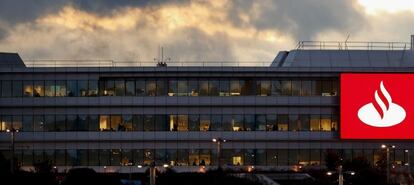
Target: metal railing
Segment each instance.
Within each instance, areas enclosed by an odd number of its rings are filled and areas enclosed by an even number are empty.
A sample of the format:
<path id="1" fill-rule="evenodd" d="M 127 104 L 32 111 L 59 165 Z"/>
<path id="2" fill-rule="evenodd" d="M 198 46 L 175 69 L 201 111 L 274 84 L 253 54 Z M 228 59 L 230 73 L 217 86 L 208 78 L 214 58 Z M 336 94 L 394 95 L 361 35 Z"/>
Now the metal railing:
<path id="1" fill-rule="evenodd" d="M 406 42 L 362 42 L 356 41 L 358 42 L 350 41 L 345 42 L 335 41 L 299 41 L 296 47 L 297 50 L 306 50 L 304 49 L 311 50 L 409 50 L 410 48 L 410 43 Z"/>
<path id="2" fill-rule="evenodd" d="M 103 60 L 23 60 L 27 68 L 28 67 L 157 67 L 157 61 L 125 61 Z M 267 67 L 271 65 L 271 61 L 166 61 L 167 67 L 192 67 L 190 66 L 199 67 Z M 164 67 L 163 65 L 159 67 Z"/>

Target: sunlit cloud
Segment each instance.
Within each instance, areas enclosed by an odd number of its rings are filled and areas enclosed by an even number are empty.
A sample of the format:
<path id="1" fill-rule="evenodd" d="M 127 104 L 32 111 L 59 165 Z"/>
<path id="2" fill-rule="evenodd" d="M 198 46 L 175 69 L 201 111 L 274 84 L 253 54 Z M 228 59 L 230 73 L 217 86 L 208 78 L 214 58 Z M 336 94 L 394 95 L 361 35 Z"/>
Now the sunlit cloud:
<path id="1" fill-rule="evenodd" d="M 381 14 L 379 13 L 386 11 L 384 12 L 395 13 L 401 11 L 414 11 L 414 1 L 410 0 L 358 0 L 358 3 L 362 5 L 366 10 L 367 13 L 372 14 Z"/>

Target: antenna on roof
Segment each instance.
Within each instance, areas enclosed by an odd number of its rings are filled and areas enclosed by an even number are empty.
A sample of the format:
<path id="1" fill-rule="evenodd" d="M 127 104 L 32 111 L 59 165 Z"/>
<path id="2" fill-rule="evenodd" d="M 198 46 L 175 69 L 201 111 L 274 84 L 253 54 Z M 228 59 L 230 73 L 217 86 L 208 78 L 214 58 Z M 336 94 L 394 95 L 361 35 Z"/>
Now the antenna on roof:
<path id="1" fill-rule="evenodd" d="M 157 67 L 167 67 L 167 63 L 164 59 L 164 56 L 163 51 L 164 51 L 162 46 L 159 46 L 158 49 L 158 57 L 153 59 L 155 60 L 153 61 L 157 61 Z M 169 57 L 166 59 L 169 61 L 171 61 L 171 58 Z"/>
<path id="2" fill-rule="evenodd" d="M 345 45 L 345 49 L 348 50 L 347 42 L 350 37 L 350 34 L 348 34 L 345 40 L 344 45 Z"/>

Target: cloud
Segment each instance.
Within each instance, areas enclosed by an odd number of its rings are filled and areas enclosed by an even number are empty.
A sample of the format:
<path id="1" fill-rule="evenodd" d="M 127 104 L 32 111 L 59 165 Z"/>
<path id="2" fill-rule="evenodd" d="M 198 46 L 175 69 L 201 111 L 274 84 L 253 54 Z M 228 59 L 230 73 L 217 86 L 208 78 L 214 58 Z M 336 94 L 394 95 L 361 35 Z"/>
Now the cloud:
<path id="1" fill-rule="evenodd" d="M 0 6 L 0 51 L 19 52 L 25 59 L 104 59 L 152 61 L 156 57 L 160 45 L 165 46 L 165 57 L 170 57 L 174 61 L 263 61 L 270 62 L 275 56 L 278 50 L 292 50 L 298 40 L 344 40 L 349 33 L 354 40 L 405 39 L 412 29 L 410 22 L 414 16 L 412 12 L 385 12 L 380 15 L 366 13 L 366 9 L 355 1 L 340 0 L 336 1 L 322 0 L 289 1 L 285 0 L 241 1 L 203 1 L 199 0 L 187 1 L 85 1 L 78 0 L 68 1 L 54 1 L 40 0 L 38 4 L 7 0 L 1 3 L 10 7 Z M 14 9 L 28 9 L 19 14 Z"/>

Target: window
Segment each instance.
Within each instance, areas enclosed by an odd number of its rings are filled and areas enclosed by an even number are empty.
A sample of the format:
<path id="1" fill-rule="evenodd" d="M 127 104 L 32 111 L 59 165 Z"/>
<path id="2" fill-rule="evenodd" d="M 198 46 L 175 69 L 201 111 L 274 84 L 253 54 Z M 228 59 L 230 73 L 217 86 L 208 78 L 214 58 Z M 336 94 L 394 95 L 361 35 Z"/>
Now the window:
<path id="1" fill-rule="evenodd" d="M 109 131 L 110 129 L 110 116 L 106 115 L 100 115 L 100 130 L 103 131 Z"/>
<path id="2" fill-rule="evenodd" d="M 312 81 L 302 81 L 301 96 L 311 96 L 312 94 Z"/>
<path id="3" fill-rule="evenodd" d="M 214 131 L 223 131 L 222 124 L 222 116 L 220 115 L 211 115 L 211 130 Z"/>
<path id="4" fill-rule="evenodd" d="M 144 154 L 143 150 L 134 149 L 133 151 L 132 149 L 133 157 L 133 161 L 135 165 L 143 165 L 143 162 Z"/>
<path id="5" fill-rule="evenodd" d="M 325 96 L 335 96 L 332 86 L 332 81 L 330 80 L 323 80 L 322 83 L 322 94 L 320 95 Z"/>
<path id="6" fill-rule="evenodd" d="M 5 131 L 13 129 L 12 128 L 12 118 L 11 116 L 7 116 L 3 115 L 2 117 L 1 115 L 1 131 Z"/>
<path id="7" fill-rule="evenodd" d="M 44 131 L 44 117 L 40 115 L 36 115 L 35 117 L 34 115 L 34 131 L 36 132 L 40 132 Z"/>
<path id="8" fill-rule="evenodd" d="M 289 117 L 289 127 L 288 125 L 289 131 L 300 131 L 301 127 L 300 129 L 300 123 L 298 119 L 298 115 L 294 114 L 290 114 Z"/>
<path id="9" fill-rule="evenodd" d="M 123 131 L 132 131 L 133 129 L 133 120 L 132 115 L 128 115 L 130 114 L 126 115 L 122 115 L 122 122 L 120 126 Z"/>
<path id="10" fill-rule="evenodd" d="M 65 166 L 66 164 L 65 156 L 66 150 L 62 149 L 58 149 L 56 150 L 55 151 L 55 165 L 58 166 Z"/>
<path id="11" fill-rule="evenodd" d="M 89 165 L 92 166 L 99 166 L 99 150 L 97 149 L 90 149 L 88 153 L 89 153 Z"/>
<path id="12" fill-rule="evenodd" d="M 319 131 L 320 129 L 320 115 L 311 115 L 310 122 L 310 131 Z"/>
<path id="13" fill-rule="evenodd" d="M 252 149 L 247 149 L 245 150 L 244 151 L 244 165 L 254 165 L 255 163 L 255 151 Z"/>
<path id="14" fill-rule="evenodd" d="M 233 119 L 232 115 L 223 115 L 222 118 L 222 125 L 223 131 L 233 131 Z"/>
<path id="15" fill-rule="evenodd" d="M 13 90 L 12 88 L 13 97 L 22 97 L 23 93 L 23 85 L 22 81 L 13 81 L 13 88 L 12 86 Z"/>
<path id="16" fill-rule="evenodd" d="M 22 129 L 22 116 L 20 115 L 14 115 L 13 118 L 13 123 L 12 125 L 14 129 L 21 131 Z"/>
<path id="17" fill-rule="evenodd" d="M 211 157 L 210 150 L 202 149 L 200 150 L 199 151 L 199 165 L 202 166 L 210 165 L 211 163 Z"/>
<path id="18" fill-rule="evenodd" d="M 198 166 L 199 164 L 199 150 L 195 149 L 191 149 L 190 151 L 189 149 L 189 162 L 190 162 L 192 166 Z"/>
<path id="19" fill-rule="evenodd" d="M 111 131 L 125 131 L 125 127 L 121 124 L 122 122 L 122 117 L 119 115 L 111 115 L 110 118 L 111 116 L 110 122 L 111 120 Z"/>
<path id="20" fill-rule="evenodd" d="M 103 95 L 106 96 L 114 96 L 115 94 L 115 81 L 111 80 L 106 80 L 104 84 L 104 88 Z"/>
<path id="21" fill-rule="evenodd" d="M 286 96 L 291 96 L 292 94 L 292 86 L 291 81 L 287 80 L 283 80 L 282 82 L 281 80 L 281 95 Z"/>
<path id="22" fill-rule="evenodd" d="M 241 83 L 241 87 L 242 95 L 246 96 L 251 95 L 256 95 L 256 84 L 255 80 L 242 80 L 240 81 Z"/>
<path id="23" fill-rule="evenodd" d="M 23 117 L 23 126 L 22 131 L 26 132 L 30 132 L 34 130 L 33 127 L 33 116 L 26 115 L 24 116 Z"/>
<path id="24" fill-rule="evenodd" d="M 72 97 L 78 96 L 77 93 L 78 92 L 77 89 L 77 81 L 73 80 L 69 80 L 71 81 L 67 81 L 67 96 Z"/>
<path id="25" fill-rule="evenodd" d="M 155 131 L 165 131 L 169 130 L 167 129 L 167 125 L 166 116 L 164 115 L 155 115 Z"/>
<path id="26" fill-rule="evenodd" d="M 45 81 L 45 96 L 50 97 L 54 97 L 55 95 L 55 82 L 53 81 Z"/>
<path id="27" fill-rule="evenodd" d="M 178 92 L 178 96 L 187 96 L 191 95 L 191 91 L 189 91 L 188 86 L 189 88 L 188 83 L 188 81 L 186 80 L 180 80 L 178 81 L 177 82 Z"/>
<path id="28" fill-rule="evenodd" d="M 123 149 L 122 151 L 121 149 L 121 154 L 122 158 L 121 163 L 122 166 L 132 166 L 133 164 L 133 150 L 127 149 Z"/>
<path id="29" fill-rule="evenodd" d="M 230 82 L 227 80 L 220 80 L 220 83 L 219 96 L 230 96 Z"/>
<path id="30" fill-rule="evenodd" d="M 255 115 L 244 115 L 244 130 L 247 131 L 254 131 L 255 127 Z"/>
<path id="31" fill-rule="evenodd" d="M 100 123 L 99 116 L 97 115 L 88 115 L 89 123 L 88 122 L 89 127 L 89 131 L 99 131 L 100 129 Z"/>
<path id="32" fill-rule="evenodd" d="M 257 95 L 260 96 L 270 96 L 271 94 L 271 81 L 257 81 Z"/>
<path id="33" fill-rule="evenodd" d="M 199 115 L 189 115 L 189 130 L 192 131 L 198 131 L 200 130 L 199 121 Z"/>
<path id="34" fill-rule="evenodd" d="M 275 149 L 267 149 L 266 152 L 266 164 L 269 166 L 276 166 L 278 165 L 277 160 L 278 162 L 278 157 L 277 150 Z"/>
<path id="35" fill-rule="evenodd" d="M 66 118 L 66 131 L 76 131 L 77 129 L 77 115 L 67 115 Z"/>
<path id="36" fill-rule="evenodd" d="M 110 161 L 112 166 L 119 166 L 121 163 L 121 150 L 119 149 L 113 149 L 111 150 L 110 151 L 111 156 Z"/>
<path id="37" fill-rule="evenodd" d="M 166 154 L 166 150 L 164 149 L 158 149 L 156 150 L 155 151 L 155 164 L 157 165 L 161 165 L 165 164 L 166 160 L 165 162 Z"/>
<path id="38" fill-rule="evenodd" d="M 88 131 L 88 116 L 86 115 L 78 115 L 77 118 L 77 123 L 76 130 L 79 131 Z"/>
<path id="39" fill-rule="evenodd" d="M 157 83 L 156 86 L 156 92 L 157 90 L 156 96 L 164 96 L 168 93 L 166 92 L 167 90 L 167 82 L 164 80 L 157 80 L 156 83 Z"/>
<path id="40" fill-rule="evenodd" d="M 240 84 L 238 80 L 233 80 L 231 81 L 230 82 L 230 95 L 233 96 L 240 96 L 241 94 L 241 88 Z"/>
<path id="41" fill-rule="evenodd" d="M 147 165 L 151 165 L 151 164 L 154 160 L 154 150 L 149 149 L 145 149 L 144 152 L 144 164 Z"/>
<path id="42" fill-rule="evenodd" d="M 211 126 L 210 119 L 210 115 L 201 115 L 200 118 L 200 131 L 209 131 L 210 129 L 210 124 Z"/>
<path id="43" fill-rule="evenodd" d="M 167 163 L 168 164 L 172 166 L 176 166 L 177 164 L 177 150 L 175 149 L 167 149 L 166 152 L 165 160 Z"/>
<path id="44" fill-rule="evenodd" d="M 126 80 L 125 83 L 125 95 L 128 96 L 135 96 L 135 81 L 131 80 Z"/>
<path id="45" fill-rule="evenodd" d="M 265 131 L 267 130 L 266 115 L 256 115 L 256 131 Z"/>
<path id="46" fill-rule="evenodd" d="M 33 82 L 31 81 L 23 81 L 23 92 L 25 93 L 23 93 L 25 97 L 32 97 L 33 95 Z"/>
<path id="47" fill-rule="evenodd" d="M 146 95 L 149 96 L 156 96 L 156 81 L 154 80 L 147 80 L 146 83 Z"/>
<path id="48" fill-rule="evenodd" d="M 233 115 L 232 125 L 233 129 L 231 130 L 236 131 L 242 131 L 244 130 L 243 121 L 243 115 Z"/>
<path id="49" fill-rule="evenodd" d="M 332 115 L 332 124 L 331 131 L 337 131 L 338 129 L 338 116 L 336 115 Z"/>
<path id="50" fill-rule="evenodd" d="M 180 131 L 188 131 L 188 115 L 178 115 L 178 121 L 177 119 L 178 125 L 177 130 Z"/>
<path id="51" fill-rule="evenodd" d="M 107 149 L 102 149 L 104 150 L 100 150 L 99 153 L 99 161 L 101 166 L 107 166 L 111 164 L 111 151 Z"/>
<path id="52" fill-rule="evenodd" d="M 302 131 L 309 131 L 310 129 L 310 119 L 309 115 L 301 114 L 300 116 L 299 114 L 299 119 L 301 130 Z"/>
<path id="53" fill-rule="evenodd" d="M 88 96 L 89 96 L 93 97 L 98 96 L 98 81 L 94 80 L 90 80 L 89 82 L 88 80 Z"/>
<path id="54" fill-rule="evenodd" d="M 219 91 L 220 83 L 218 80 L 210 80 L 209 83 L 209 96 L 217 96 L 219 95 Z"/>
<path id="55" fill-rule="evenodd" d="M 78 96 L 88 96 L 88 81 L 84 80 L 79 80 L 78 83 Z"/>
<path id="56" fill-rule="evenodd" d="M 55 127 L 56 131 L 65 131 L 66 129 L 66 116 L 64 115 L 56 115 L 55 118 Z"/>
<path id="57" fill-rule="evenodd" d="M 44 81 L 34 81 L 34 87 L 33 85 L 34 93 L 34 97 L 43 97 L 44 95 Z"/>
<path id="58" fill-rule="evenodd" d="M 55 89 L 55 94 L 56 92 L 55 96 L 61 97 L 62 96 L 66 96 L 67 89 L 66 88 L 66 81 L 56 81 L 55 84 L 56 84 Z"/>
<path id="59" fill-rule="evenodd" d="M 143 127 L 144 125 L 143 120 L 143 116 L 141 115 L 133 115 L 133 130 L 136 131 L 143 131 Z"/>
<path id="60" fill-rule="evenodd" d="M 178 86 L 177 82 L 178 84 L 177 80 L 169 80 L 169 87 L 168 96 L 177 96 L 178 94 Z"/>
<path id="61" fill-rule="evenodd" d="M 285 114 L 280 114 L 282 115 L 277 115 L 278 121 L 278 131 L 286 131 L 288 130 L 289 116 Z"/>
<path id="62" fill-rule="evenodd" d="M 271 89 L 272 87 L 271 95 L 274 96 L 278 96 L 282 95 L 282 85 L 281 81 L 277 80 L 273 80 L 272 82 L 272 86 Z"/>
<path id="63" fill-rule="evenodd" d="M 181 150 L 177 150 L 177 165 L 180 166 L 186 166 L 190 163 L 189 162 L 188 150 L 184 149 L 179 149 Z"/>
<path id="64" fill-rule="evenodd" d="M 152 131 L 156 130 L 154 128 L 154 120 L 155 122 L 154 118 L 155 119 L 153 115 L 144 115 L 143 119 L 144 125 L 144 131 Z"/>
<path id="65" fill-rule="evenodd" d="M 12 95 L 12 81 L 8 80 L 5 80 L 1 81 L 1 96 L 4 97 L 11 97 Z"/>
<path id="66" fill-rule="evenodd" d="M 301 81 L 295 80 L 290 82 L 292 83 L 291 86 L 292 92 L 292 96 L 300 96 L 301 90 Z"/>
<path id="67" fill-rule="evenodd" d="M 278 129 L 277 124 L 278 126 L 277 121 L 277 116 L 274 114 L 270 114 L 266 115 L 266 131 L 276 131 Z"/>
<path id="68" fill-rule="evenodd" d="M 123 80 L 116 80 L 115 83 L 115 96 L 125 96 L 125 81 Z"/>
<path id="69" fill-rule="evenodd" d="M 145 94 L 145 80 L 143 79 L 139 79 L 135 81 L 135 90 L 136 96 L 144 96 Z"/>
<path id="70" fill-rule="evenodd" d="M 45 118 L 45 124 L 44 131 L 56 131 L 55 126 L 55 116 L 53 115 L 46 115 Z"/>
<path id="71" fill-rule="evenodd" d="M 312 82 L 312 95 L 317 96 L 321 96 L 322 84 L 320 80 L 315 80 L 313 81 Z"/>
<path id="72" fill-rule="evenodd" d="M 210 83 L 206 80 L 200 80 L 199 83 L 199 95 L 202 96 L 208 96 L 209 88 L 208 90 L 209 84 Z"/>
<path id="73" fill-rule="evenodd" d="M 333 130 L 331 119 L 331 115 L 321 115 L 321 120 L 320 122 L 321 126 L 321 130 L 324 131 L 329 131 Z"/>
<path id="74" fill-rule="evenodd" d="M 191 96 L 197 96 L 199 95 L 198 86 L 198 81 L 196 80 L 191 80 L 188 82 L 189 86 L 188 88 L 190 95 Z"/>

